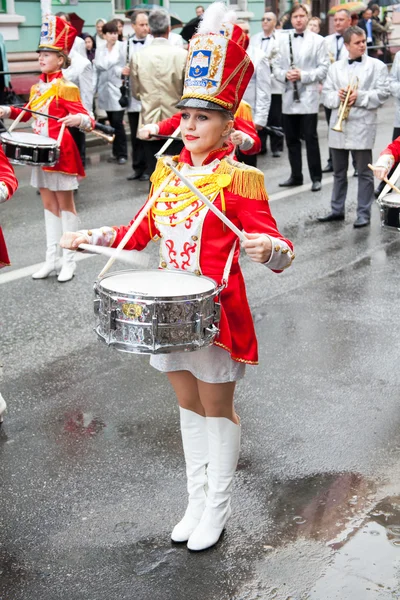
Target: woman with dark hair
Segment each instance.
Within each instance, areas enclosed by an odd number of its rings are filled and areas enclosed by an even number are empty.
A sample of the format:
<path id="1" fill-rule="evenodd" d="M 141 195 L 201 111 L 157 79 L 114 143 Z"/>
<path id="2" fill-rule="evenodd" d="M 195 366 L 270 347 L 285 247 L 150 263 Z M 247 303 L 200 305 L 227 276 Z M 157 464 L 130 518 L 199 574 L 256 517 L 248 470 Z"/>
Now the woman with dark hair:
<path id="1" fill-rule="evenodd" d="M 270 211 L 262 171 L 229 159 L 233 146 L 229 139 L 233 124 L 233 117 L 254 69 L 250 59 L 243 48 L 220 33 L 221 24 L 211 18 L 212 30 L 206 9 L 203 22 L 205 30 L 192 38 L 189 50 L 184 91 L 178 106 L 181 110 L 180 128 L 185 147 L 175 161 L 180 177 L 172 173 L 168 159 L 160 159 L 152 178 L 154 191 L 164 182 L 164 188 L 150 210 L 126 245 L 127 249 L 141 250 L 153 239 L 160 239 L 160 269 L 179 270 L 212 278 L 217 283 L 229 278 L 220 296 L 221 309 L 220 330 L 212 345 L 193 352 L 151 355 L 151 366 L 166 373 L 178 399 L 189 496 L 189 502 L 184 516 L 174 528 L 171 535 L 173 542 L 185 542 L 191 551 L 201 551 L 216 544 L 232 512 L 231 501 L 232 486 L 240 450 L 241 426 L 234 407 L 235 382 L 244 376 L 246 365 L 257 364 L 258 359 L 256 335 L 240 266 L 238 239 L 190 189 L 183 180 L 184 176 L 195 184 L 237 227 L 246 232 L 242 247 L 250 259 L 263 264 L 277 272 L 289 267 L 294 257 L 292 244 L 280 234 Z M 116 247 L 127 232 L 127 226 L 96 229 L 64 234 L 62 244 L 73 250 L 83 241 L 90 244 Z M 206 87 L 212 78 L 214 85 Z M 165 188 L 165 178 L 170 179 Z"/>
<path id="2" fill-rule="evenodd" d="M 116 162 L 121 165 L 126 163 L 128 155 L 126 134 L 123 122 L 124 115 L 124 111 L 119 103 L 121 95 L 122 75 L 129 75 L 129 68 L 126 64 L 126 43 L 118 41 L 118 27 L 115 20 L 106 23 L 103 27 L 103 34 L 107 44 L 97 49 L 95 58 L 93 62 L 96 73 L 96 89 L 98 96 L 98 107 L 106 111 L 110 124 L 115 130 L 115 136 L 112 149 L 113 155 L 108 160 L 108 162 Z"/>
<path id="3" fill-rule="evenodd" d="M 124 29 L 124 21 L 122 20 L 123 19 L 117 18 L 113 20 L 116 22 L 118 29 L 118 41 L 122 41 L 121 42 L 125 40 L 123 33 Z"/>
<path id="4" fill-rule="evenodd" d="M 96 43 L 94 37 L 92 36 L 88 33 L 83 33 L 82 36 L 85 43 L 86 51 L 86 56 L 92 63 L 95 58 L 96 48 Z"/>
<path id="5" fill-rule="evenodd" d="M 66 125 L 60 144 L 60 156 L 56 166 L 32 167 L 31 186 L 39 188 L 44 207 L 47 245 L 45 264 L 31 276 L 35 279 L 42 279 L 61 270 L 57 281 L 64 282 L 72 279 L 76 266 L 74 253 L 64 249 L 61 262 L 59 242 L 63 231 L 67 231 L 79 224 L 75 206 L 73 192 L 78 186 L 78 178 L 84 177 L 85 173 L 77 147 L 68 128 L 77 127 L 84 131 L 90 131 L 94 125 L 94 121 L 82 103 L 78 86 L 64 79 L 61 71 L 72 64 L 68 56 L 77 34 L 75 28 L 61 18 L 53 15 L 47 15 L 43 21 L 39 49 L 39 66 L 42 73 L 38 83 L 32 86 L 28 106 L 40 114 L 35 114 L 33 128 L 34 133 L 58 140 L 62 125 Z M 24 111 L 20 108 L 0 106 L 0 117 L 15 119 Z M 32 115 L 28 112 L 24 112 L 21 121 L 28 121 Z M 48 119 L 46 115 L 59 118 Z"/>

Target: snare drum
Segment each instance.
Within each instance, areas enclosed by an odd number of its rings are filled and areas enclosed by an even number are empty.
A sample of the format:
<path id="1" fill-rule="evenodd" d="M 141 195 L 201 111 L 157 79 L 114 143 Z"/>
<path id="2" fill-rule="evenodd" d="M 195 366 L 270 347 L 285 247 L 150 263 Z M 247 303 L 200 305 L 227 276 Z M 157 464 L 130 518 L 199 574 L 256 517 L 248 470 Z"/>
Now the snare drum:
<path id="1" fill-rule="evenodd" d="M 1 139 L 2 147 L 7 157 L 11 163 L 15 164 L 35 166 L 54 166 L 57 162 L 59 158 L 59 149 L 57 146 L 57 141 L 52 138 L 32 133 L 20 132 L 14 132 L 10 133 L 6 132 L 0 135 Z"/>
<path id="2" fill-rule="evenodd" d="M 377 202 L 380 208 L 381 226 L 384 227 L 394 229 L 400 231 L 400 194 L 393 192 L 386 195 L 381 199 L 377 200 Z"/>
<path id="3" fill-rule="evenodd" d="M 101 341 L 121 351 L 133 353 L 158 354 L 196 350 L 211 345 L 219 332 L 220 306 L 216 300 L 222 289 L 210 278 L 173 270 L 118 271 L 107 275 L 97 282 L 94 287 L 95 330 Z"/>

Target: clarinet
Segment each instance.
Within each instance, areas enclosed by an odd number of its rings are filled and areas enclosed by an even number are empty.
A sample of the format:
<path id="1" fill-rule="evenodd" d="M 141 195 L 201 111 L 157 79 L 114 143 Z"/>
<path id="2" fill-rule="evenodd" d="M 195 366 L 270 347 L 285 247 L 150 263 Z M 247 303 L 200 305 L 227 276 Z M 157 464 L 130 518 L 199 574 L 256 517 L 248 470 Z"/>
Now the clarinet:
<path id="1" fill-rule="evenodd" d="M 289 42 L 290 62 L 290 68 L 293 69 L 295 68 L 292 44 L 292 37 L 290 33 L 289 36 Z M 300 103 L 300 97 L 298 88 L 297 83 L 297 81 L 293 81 L 293 96 L 294 102 Z"/>

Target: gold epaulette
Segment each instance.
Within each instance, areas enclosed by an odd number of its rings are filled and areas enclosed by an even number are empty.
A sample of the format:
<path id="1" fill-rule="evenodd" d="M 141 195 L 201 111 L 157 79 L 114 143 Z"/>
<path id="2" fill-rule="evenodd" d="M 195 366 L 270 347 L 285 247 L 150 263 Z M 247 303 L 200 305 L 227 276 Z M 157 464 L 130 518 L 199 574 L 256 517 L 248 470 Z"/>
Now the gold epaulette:
<path id="1" fill-rule="evenodd" d="M 238 162 L 226 157 L 220 163 L 213 175 L 224 175 L 226 174 L 230 176 L 230 184 L 222 184 L 226 191 L 233 193 L 247 199 L 251 199 L 267 201 L 268 197 L 265 187 L 264 180 L 264 174 L 256 168 Z M 165 179 L 170 175 L 171 171 L 170 167 L 165 162 L 165 158 L 160 158 L 150 179 L 154 189 L 157 189 Z M 180 157 L 174 156 L 173 159 L 177 163 Z"/>
<path id="2" fill-rule="evenodd" d="M 266 201 L 268 200 L 268 195 L 265 188 L 264 176 L 263 172 L 256 168 L 236 161 L 226 156 L 221 162 L 218 168 L 218 173 L 224 174 L 226 173 L 231 176 L 231 183 L 226 187 L 227 191 L 247 199 L 252 199 Z"/>
<path id="3" fill-rule="evenodd" d="M 241 118 L 247 121 L 253 121 L 252 110 L 251 105 L 246 102 L 242 100 L 240 103 L 238 108 L 235 114 L 235 118 Z"/>
<path id="4" fill-rule="evenodd" d="M 67 100 L 65 101 L 77 102 L 81 100 L 80 95 L 79 88 L 73 83 L 61 77 L 58 81 L 59 81 L 58 97 Z"/>

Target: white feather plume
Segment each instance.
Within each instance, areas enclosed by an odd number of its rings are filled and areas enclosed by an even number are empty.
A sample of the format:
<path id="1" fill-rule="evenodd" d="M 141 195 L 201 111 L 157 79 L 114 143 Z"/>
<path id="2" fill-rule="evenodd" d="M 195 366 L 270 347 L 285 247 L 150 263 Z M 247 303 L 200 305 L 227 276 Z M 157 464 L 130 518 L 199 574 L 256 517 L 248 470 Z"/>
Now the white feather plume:
<path id="1" fill-rule="evenodd" d="M 197 32 L 199 34 L 219 33 L 221 29 L 221 25 L 226 21 L 226 16 L 228 12 L 226 4 L 223 2 L 217 1 L 209 5 L 205 11 L 202 19 L 200 22 Z"/>
<path id="2" fill-rule="evenodd" d="M 237 21 L 237 15 L 235 11 L 233 10 L 228 10 L 226 13 L 223 23 L 230 23 L 235 24 Z"/>

